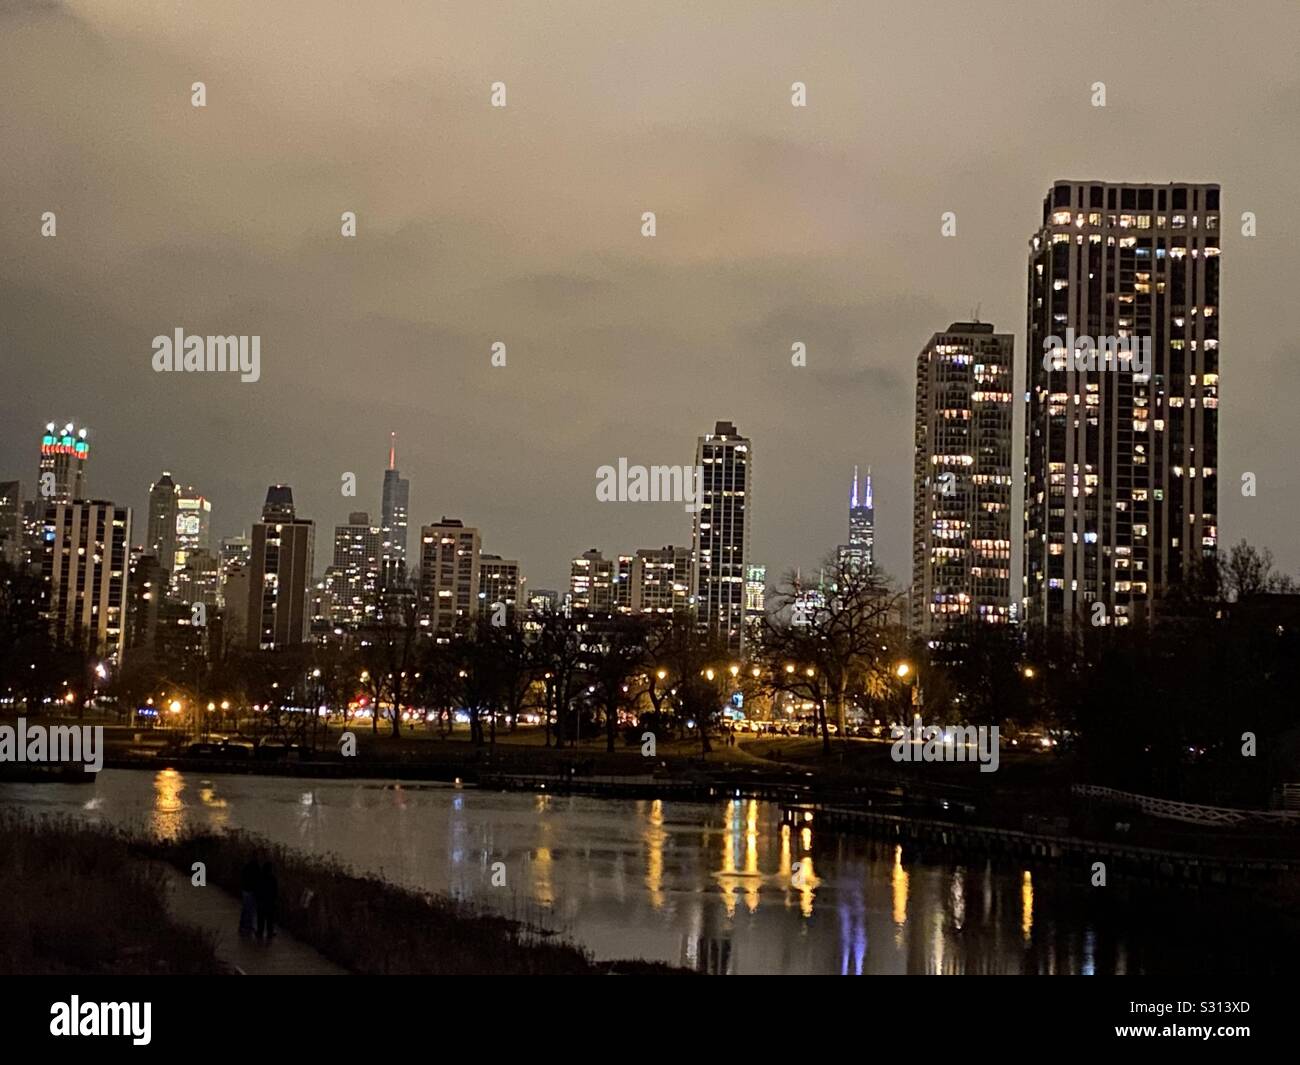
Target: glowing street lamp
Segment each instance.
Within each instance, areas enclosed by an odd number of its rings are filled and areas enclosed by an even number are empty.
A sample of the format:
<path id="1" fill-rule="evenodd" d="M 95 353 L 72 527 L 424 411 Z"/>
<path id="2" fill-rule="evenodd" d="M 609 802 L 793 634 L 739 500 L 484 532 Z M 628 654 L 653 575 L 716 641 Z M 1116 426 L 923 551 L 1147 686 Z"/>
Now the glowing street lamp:
<path id="1" fill-rule="evenodd" d="M 911 667 L 909 663 L 905 662 L 901 662 L 896 669 L 896 675 L 901 679 L 905 678 L 911 673 Z"/>

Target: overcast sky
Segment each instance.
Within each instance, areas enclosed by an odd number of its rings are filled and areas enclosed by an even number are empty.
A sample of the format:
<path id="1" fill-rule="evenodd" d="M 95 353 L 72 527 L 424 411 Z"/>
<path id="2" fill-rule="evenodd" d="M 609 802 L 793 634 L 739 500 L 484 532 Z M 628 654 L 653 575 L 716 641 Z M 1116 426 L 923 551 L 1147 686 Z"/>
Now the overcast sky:
<path id="1" fill-rule="evenodd" d="M 49 419 L 91 426 L 91 493 L 135 506 L 140 542 L 148 485 L 164 467 L 211 498 L 216 536 L 245 531 L 271 482 L 291 483 L 301 514 L 318 521 L 318 565 L 324 565 L 333 526 L 355 508 L 377 513 L 389 431 L 396 428 L 414 525 L 452 515 L 482 528 L 484 550 L 520 559 L 533 587 L 565 587 L 568 559 L 593 545 L 609 553 L 689 541 L 689 519 L 678 505 L 597 503 L 594 471 L 605 463 L 690 463 L 698 434 L 729 418 L 754 440 L 753 557 L 774 571 L 812 562 L 847 536 L 847 491 L 853 463 L 875 468 L 878 558 L 897 578 L 909 577 L 914 356 L 931 334 L 972 313 L 1015 335 L 1022 383 L 1026 247 L 1053 179 L 1220 181 L 1224 189 L 1221 536 L 1269 545 L 1287 571 L 1300 571 L 1296 305 L 1300 123 L 1297 3 L 771 3 L 443 3 L 430 0 L 0 0 L 0 477 L 34 483 L 40 430 Z M 261 336 L 261 378 L 153 373 L 151 339 L 176 330 Z M 1240 237 L 1240 212 L 1257 213 L 1258 237 Z M 357 212 L 358 237 L 340 236 L 340 214 Z M 1241 472 L 1258 474 L 1258 496 L 1240 497 Z M 806 82 L 808 107 L 791 107 L 791 82 Z M 940 237 L 942 212 L 957 212 L 957 237 Z M 57 213 L 57 238 L 41 238 L 42 212 Z M 358 499 L 340 495 L 343 473 L 358 474 Z M 807 368 L 790 366 L 792 342 L 807 344 Z M 641 212 L 656 212 L 657 236 L 641 236 Z M 495 340 L 507 343 L 507 367 L 490 366 Z M 489 106 L 495 81 L 507 84 L 507 107 Z M 191 106 L 192 82 L 206 83 L 207 107 Z M 1090 105 L 1094 81 L 1106 83 L 1107 107 Z"/>

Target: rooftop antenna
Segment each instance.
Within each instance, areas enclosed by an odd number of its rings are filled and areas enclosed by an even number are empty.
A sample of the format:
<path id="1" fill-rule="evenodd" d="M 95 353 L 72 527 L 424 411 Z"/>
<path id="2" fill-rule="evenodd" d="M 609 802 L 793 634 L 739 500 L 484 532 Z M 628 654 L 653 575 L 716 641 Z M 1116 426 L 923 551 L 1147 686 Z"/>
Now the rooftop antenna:
<path id="1" fill-rule="evenodd" d="M 974 323 L 979 324 L 980 322 L 980 315 L 982 304 L 978 302 L 972 314 L 972 319 Z"/>

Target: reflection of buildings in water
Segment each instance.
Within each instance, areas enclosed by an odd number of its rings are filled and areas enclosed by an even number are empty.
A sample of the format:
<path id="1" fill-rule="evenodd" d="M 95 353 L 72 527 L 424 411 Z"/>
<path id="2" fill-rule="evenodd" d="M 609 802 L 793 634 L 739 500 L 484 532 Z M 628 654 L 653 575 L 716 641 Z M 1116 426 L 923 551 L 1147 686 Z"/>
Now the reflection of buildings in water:
<path id="1" fill-rule="evenodd" d="M 212 781 L 201 780 L 198 792 L 200 803 L 208 812 L 208 825 L 215 829 L 223 829 L 229 825 L 229 813 L 227 800 L 217 795 L 216 788 Z"/>
<path id="2" fill-rule="evenodd" d="M 661 910 L 665 904 L 665 896 L 663 891 L 664 855 L 667 833 L 664 828 L 663 807 L 662 800 L 656 799 L 648 803 L 648 813 L 644 803 L 638 803 L 637 808 L 645 823 L 642 839 L 646 856 L 646 871 L 645 882 L 652 910 Z"/>
<path id="3" fill-rule="evenodd" d="M 862 975 L 868 946 L 865 899 L 861 888 L 850 891 L 838 907 L 841 937 L 841 975 Z"/>
<path id="4" fill-rule="evenodd" d="M 552 797 L 544 792 L 535 796 L 534 809 L 539 845 L 526 853 L 526 878 L 533 903 L 547 911 L 554 907 L 556 901 L 553 881 L 554 871 L 554 860 L 552 846 L 554 839 L 554 826 L 552 818 L 544 816 L 550 812 L 552 805 Z"/>
<path id="5" fill-rule="evenodd" d="M 1024 942 L 1028 943 L 1032 940 L 1034 898 L 1032 878 L 1030 870 L 1024 870 L 1022 875 L 1021 896 L 1021 931 Z"/>
<path id="6" fill-rule="evenodd" d="M 705 940 L 701 940 L 696 950 L 698 972 L 710 975 L 726 975 L 730 973 L 731 955 L 731 942 L 729 938 L 712 938 Z"/>
<path id="7" fill-rule="evenodd" d="M 697 892 L 690 899 L 688 912 L 682 912 L 683 926 L 680 955 L 682 965 L 705 974 L 724 975 L 732 972 L 732 918 L 722 912 L 706 894 Z"/>
<path id="8" fill-rule="evenodd" d="M 184 804 L 181 795 L 185 787 L 184 779 L 177 771 L 170 769 L 163 769 L 156 774 L 154 780 L 154 801 L 150 818 L 151 831 L 157 838 L 165 840 L 173 840 L 179 837 L 185 824 Z"/>
<path id="9" fill-rule="evenodd" d="M 894 860 L 891 873 L 892 917 L 895 927 L 895 946 L 902 949 L 905 939 L 905 930 L 908 914 L 909 890 L 909 875 L 902 863 L 902 845 L 896 845 L 894 849 Z"/>

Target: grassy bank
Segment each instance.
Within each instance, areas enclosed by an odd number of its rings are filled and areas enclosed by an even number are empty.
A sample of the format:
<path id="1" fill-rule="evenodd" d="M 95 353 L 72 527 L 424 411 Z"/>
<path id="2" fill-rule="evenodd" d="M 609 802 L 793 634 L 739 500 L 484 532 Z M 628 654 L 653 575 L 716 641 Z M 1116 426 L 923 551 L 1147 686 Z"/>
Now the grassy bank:
<path id="1" fill-rule="evenodd" d="M 216 974 L 223 972 L 210 939 L 200 931 L 172 923 L 167 916 L 166 891 L 162 871 L 133 858 L 132 841 L 125 835 L 91 827 L 68 819 L 28 818 L 13 812 L 0 812 L 0 957 L 0 972 L 27 975 L 93 974 L 128 975 Z"/>
<path id="2" fill-rule="evenodd" d="M 237 893 L 241 869 L 249 859 L 272 862 L 279 887 L 278 921 L 285 929 L 335 963 L 355 973 L 397 975 L 588 975 L 601 973 L 676 972 L 672 967 L 644 961 L 597 963 L 581 949 L 517 921 L 482 911 L 456 900 L 407 890 L 375 877 L 358 875 L 333 859 L 303 855 L 246 833 L 200 834 L 142 846 L 145 852 L 188 872 L 194 861 L 206 863 L 208 882 Z"/>

